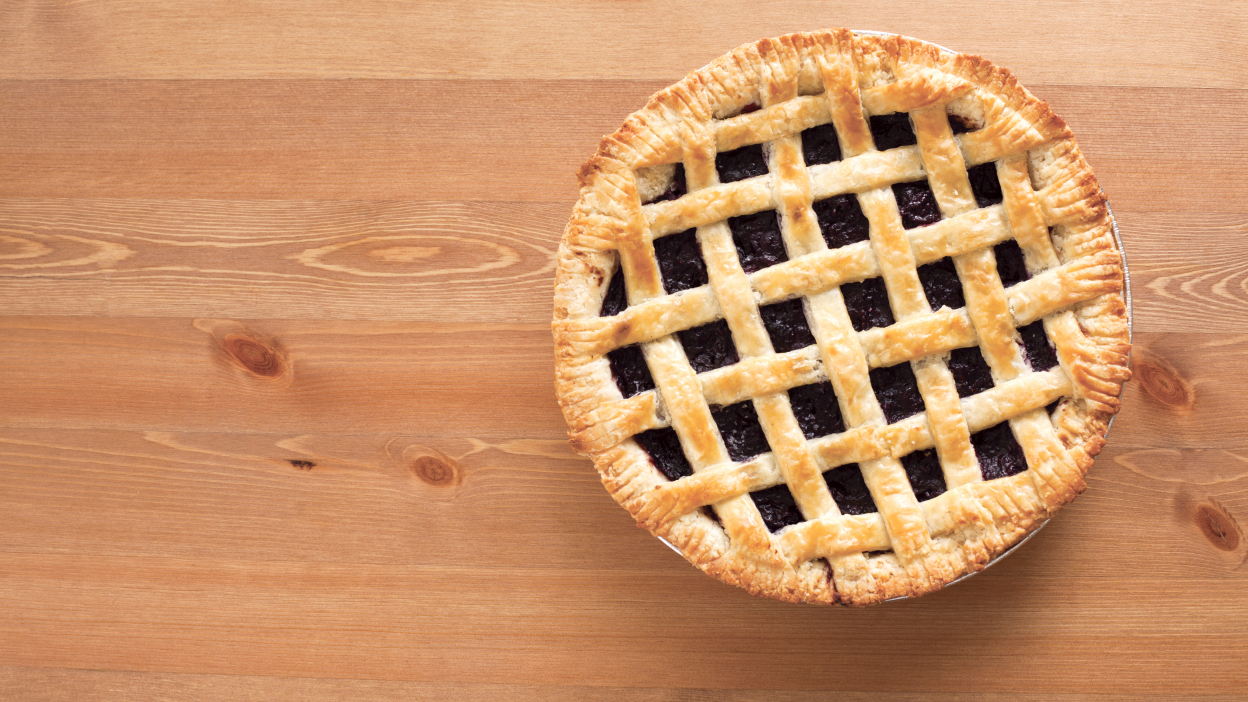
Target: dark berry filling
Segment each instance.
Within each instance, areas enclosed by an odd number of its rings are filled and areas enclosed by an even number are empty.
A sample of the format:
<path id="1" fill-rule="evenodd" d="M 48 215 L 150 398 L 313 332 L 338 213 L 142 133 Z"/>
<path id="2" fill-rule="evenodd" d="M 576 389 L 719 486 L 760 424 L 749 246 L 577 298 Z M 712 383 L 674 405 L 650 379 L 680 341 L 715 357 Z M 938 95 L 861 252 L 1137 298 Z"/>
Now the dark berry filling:
<path id="1" fill-rule="evenodd" d="M 653 240 L 664 287 L 667 293 L 671 294 L 708 284 L 709 279 L 696 234 L 696 229 L 692 228 L 682 232 Z"/>
<path id="2" fill-rule="evenodd" d="M 678 337 L 688 359 L 695 372 L 700 373 L 737 363 L 739 358 L 726 320 L 719 320 L 708 324 L 679 332 Z"/>
<path id="3" fill-rule="evenodd" d="M 834 500 L 843 514 L 866 514 L 879 511 L 866 485 L 858 464 L 854 463 L 841 466 L 823 473 L 824 479 L 828 486 Z"/>
<path id="4" fill-rule="evenodd" d="M 1015 239 L 1010 239 L 994 246 L 994 252 L 998 272 L 1004 287 L 1009 287 L 1026 280 L 1030 277 L 1026 269 L 1023 252 Z"/>
<path id="5" fill-rule="evenodd" d="M 760 424 L 752 401 L 747 400 L 714 410 L 712 415 L 727 448 L 730 458 L 734 461 L 744 461 L 771 450 Z"/>
<path id="6" fill-rule="evenodd" d="M 910 183 L 897 183 L 892 186 L 898 205 L 904 229 L 909 229 L 929 225 L 940 221 L 941 217 L 937 201 L 928 183 L 924 180 Z"/>
<path id="7" fill-rule="evenodd" d="M 1003 195 L 995 164 L 990 162 L 971 167 L 967 171 L 973 194 L 979 207 L 986 207 L 1003 202 Z"/>
<path id="8" fill-rule="evenodd" d="M 682 449 L 676 432 L 670 428 L 661 428 L 649 430 L 635 436 L 636 441 L 649 455 L 653 464 L 670 480 L 676 480 L 682 477 L 692 475 L 692 469 Z"/>
<path id="9" fill-rule="evenodd" d="M 955 135 L 969 132 L 976 131 L 977 127 L 963 117 L 956 115 L 949 115 L 949 121 L 952 132 Z"/>
<path id="10" fill-rule="evenodd" d="M 759 110 L 762 107 L 757 103 L 751 102 L 744 106 L 738 114 L 748 114 Z"/>
<path id="11" fill-rule="evenodd" d="M 925 410 L 925 404 L 917 385 L 917 381 L 909 363 L 901 363 L 894 366 L 877 368 L 870 371 L 870 381 L 878 401 L 888 423 L 894 423 Z"/>
<path id="12" fill-rule="evenodd" d="M 955 386 L 960 397 L 964 398 L 991 389 L 994 385 L 990 370 L 978 347 L 957 348 L 951 352 L 948 367 L 955 381 Z"/>
<path id="13" fill-rule="evenodd" d="M 928 301 L 933 311 L 946 307 L 953 309 L 957 309 L 965 306 L 963 289 L 954 264 L 950 257 L 946 257 L 937 261 L 918 268 L 918 275 Z"/>
<path id="14" fill-rule="evenodd" d="M 613 316 L 618 314 L 628 307 L 624 276 L 621 266 L 617 266 L 609 285 L 601 307 L 600 316 Z"/>
<path id="15" fill-rule="evenodd" d="M 1059 364 L 1054 347 L 1050 343 L 1042 321 L 1037 321 L 1018 330 L 1029 366 L 1035 371 L 1046 371 Z"/>
<path id="16" fill-rule="evenodd" d="M 985 480 L 1007 477 L 1027 470 L 1026 458 L 1022 449 L 1013 435 L 1008 422 L 1003 422 L 995 426 L 970 436 L 980 466 L 981 474 Z"/>
<path id="17" fill-rule="evenodd" d="M 812 165 L 829 163 L 841 160 L 842 154 L 833 124 L 829 123 L 802 131 L 801 136 L 804 159 L 807 165 Z"/>
<path id="18" fill-rule="evenodd" d="M 813 345 L 815 340 L 806 319 L 801 298 L 760 307 L 761 317 L 776 352 L 783 353 Z"/>
<path id="19" fill-rule="evenodd" d="M 886 287 L 881 276 L 859 282 L 844 285 L 840 288 L 854 329 L 860 332 L 871 328 L 891 326 L 895 321 L 889 305 Z"/>
<path id="20" fill-rule="evenodd" d="M 843 419 L 835 393 L 830 381 L 791 388 L 788 392 L 793 412 L 806 438 L 811 439 L 845 431 Z"/>
<path id="21" fill-rule="evenodd" d="M 673 180 L 664 193 L 643 204 L 673 200 L 683 196 L 687 193 L 687 188 L 685 172 L 683 163 L 677 163 L 675 169 Z"/>
<path id="22" fill-rule="evenodd" d="M 654 382 L 639 345 L 633 345 L 611 351 L 607 355 L 614 379 L 624 397 L 627 398 L 655 388 Z"/>
<path id="23" fill-rule="evenodd" d="M 770 488 L 751 493 L 752 498 L 769 531 L 774 533 L 784 527 L 804 521 L 791 492 L 784 483 Z"/>
<path id="24" fill-rule="evenodd" d="M 934 448 L 910 453 L 900 459 L 905 470 L 911 486 L 919 502 L 927 501 L 946 492 L 946 485 L 938 457 Z"/>
<path id="25" fill-rule="evenodd" d="M 1061 402 L 1061 397 L 1046 406 L 1045 409 L 1046 414 L 1051 416 Z"/>
<path id="26" fill-rule="evenodd" d="M 856 196 L 852 194 L 847 194 L 816 201 L 812 206 L 824 238 L 830 248 L 839 248 L 850 244 L 869 239 L 869 223 Z"/>
<path id="27" fill-rule="evenodd" d="M 901 146 L 917 144 L 917 139 L 910 122 L 909 116 L 905 113 L 895 113 L 888 115 L 874 116 L 870 117 L 870 127 L 877 151 L 883 151 Z"/>
<path id="28" fill-rule="evenodd" d="M 731 218 L 728 222 L 742 269 L 748 274 L 788 260 L 787 254 L 783 244 L 777 212 L 772 210 Z"/>
<path id="29" fill-rule="evenodd" d="M 756 144 L 731 151 L 717 154 L 716 159 L 716 166 L 721 182 L 728 183 L 766 174 L 768 170 L 761 144 Z"/>

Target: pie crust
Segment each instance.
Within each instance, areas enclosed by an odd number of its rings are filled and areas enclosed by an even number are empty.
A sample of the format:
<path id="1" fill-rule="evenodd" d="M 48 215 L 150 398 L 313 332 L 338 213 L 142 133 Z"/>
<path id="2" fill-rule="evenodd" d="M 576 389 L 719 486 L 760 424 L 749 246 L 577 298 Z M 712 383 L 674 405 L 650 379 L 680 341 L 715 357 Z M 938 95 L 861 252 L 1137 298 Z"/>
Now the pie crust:
<path id="1" fill-rule="evenodd" d="M 559 248 L 554 303 L 556 388 L 574 450 L 592 459 L 607 489 L 646 529 L 669 542 L 699 569 L 755 594 L 791 601 L 862 605 L 930 592 L 987 564 L 1081 492 L 1128 376 L 1129 322 L 1123 295 L 1123 267 L 1105 198 L 1065 122 L 1005 70 L 978 56 L 949 53 L 919 40 L 830 30 L 765 39 L 735 49 L 656 94 L 609 137 L 578 173 L 582 189 Z M 709 282 L 668 295 L 654 242 L 693 229 Z M 775 209 L 786 259 L 746 271 L 730 220 Z M 829 381 L 846 430 L 811 438 L 796 419 L 789 390 Z M 679 333 L 723 319 L 730 331 L 738 362 L 698 373 L 691 365 Z M 811 204 L 844 194 L 856 200 L 869 225 L 869 240 L 831 247 Z M 770 451 L 736 461 L 713 412 L 743 402 L 756 413 Z M 759 308 L 798 298 L 815 344 L 777 354 Z M 923 410 L 889 423 L 871 369 L 913 370 Z M 850 316 L 841 287 L 882 277 L 892 323 L 862 330 Z M 972 435 L 1006 425 L 1025 459 L 1025 471 L 991 479 Z M 856 462 L 877 512 L 842 513 L 823 473 Z M 938 223 L 905 228 L 894 185 L 925 180 L 939 210 Z M 671 481 L 634 436 L 668 426 L 692 474 Z M 932 308 L 919 268 L 952 259 L 966 306 Z M 624 397 L 606 354 L 636 344 L 655 387 Z M 964 396 L 949 368 L 952 351 L 977 348 L 991 373 L 991 388 Z M 785 485 L 802 519 L 771 532 L 751 493 Z M 767 172 L 722 184 L 716 156 L 762 143 Z M 872 118 L 906 112 L 916 143 L 877 151 Z M 840 159 L 808 166 L 801 132 L 831 123 Z M 943 492 L 916 489 L 909 456 L 932 448 L 939 461 Z M 1022 249 L 1027 279 L 1005 285 L 993 248 L 1012 239 Z M 982 206 L 967 169 L 992 163 L 1001 203 Z M 1018 329 L 1046 335 L 1058 365 L 1039 371 Z M 628 306 L 617 314 L 601 314 L 616 269 L 624 282 Z M 677 163 L 683 168 L 685 193 L 679 193 Z"/>

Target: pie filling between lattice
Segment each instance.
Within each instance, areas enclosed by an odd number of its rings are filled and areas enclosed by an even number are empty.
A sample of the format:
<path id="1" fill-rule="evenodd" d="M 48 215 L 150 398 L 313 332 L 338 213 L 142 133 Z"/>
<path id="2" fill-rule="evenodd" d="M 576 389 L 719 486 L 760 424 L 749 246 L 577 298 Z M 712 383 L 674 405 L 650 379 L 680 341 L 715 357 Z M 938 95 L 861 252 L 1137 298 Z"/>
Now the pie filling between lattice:
<path id="1" fill-rule="evenodd" d="M 574 447 L 594 458 L 606 485 L 643 525 L 670 539 L 695 565 L 757 593 L 792 600 L 862 603 L 929 591 L 982 565 L 1079 492 L 1127 373 L 1120 267 L 1101 193 L 1063 123 L 1003 71 L 976 57 L 945 55 L 923 43 L 831 33 L 788 36 L 743 47 L 662 93 L 611 138 L 581 173 L 585 188 L 561 248 L 555 327 L 559 390 Z"/>

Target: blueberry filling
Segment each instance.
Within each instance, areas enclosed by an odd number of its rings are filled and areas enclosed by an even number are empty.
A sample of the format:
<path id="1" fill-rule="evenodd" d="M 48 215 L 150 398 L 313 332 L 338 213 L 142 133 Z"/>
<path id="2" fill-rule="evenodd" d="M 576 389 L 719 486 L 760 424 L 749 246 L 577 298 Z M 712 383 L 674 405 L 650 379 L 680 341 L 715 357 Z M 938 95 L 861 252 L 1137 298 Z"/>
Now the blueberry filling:
<path id="1" fill-rule="evenodd" d="M 910 363 L 901 363 L 894 366 L 877 368 L 870 371 L 870 382 L 882 410 L 888 423 L 894 423 L 925 410 L 925 405 Z"/>
<path id="2" fill-rule="evenodd" d="M 873 513 L 878 511 L 857 464 L 847 464 L 823 473 L 823 477 L 833 498 L 842 514 L 856 515 Z M 802 522 L 804 519 L 788 486 L 782 484 L 750 494 L 770 532 L 774 533 L 785 527 Z"/>
<path id="3" fill-rule="evenodd" d="M 678 199 L 687 193 L 687 188 L 685 172 L 683 163 L 677 163 L 675 167 L 673 180 L 664 193 L 642 204 L 647 204 Z"/>
<path id="4" fill-rule="evenodd" d="M 787 526 L 802 522 L 803 518 L 792 494 L 786 485 L 782 483 L 773 487 L 751 493 L 752 498 L 767 528 L 773 533 Z"/>
<path id="5" fill-rule="evenodd" d="M 738 114 L 748 114 L 757 111 L 762 107 L 757 103 L 751 102 L 744 106 Z"/>
<path id="6" fill-rule="evenodd" d="M 707 284 L 709 279 L 696 236 L 696 229 L 691 228 L 682 232 L 659 238 L 654 240 L 654 247 L 659 266 L 664 287 L 668 295 Z"/>
<path id="7" fill-rule="evenodd" d="M 1046 414 L 1051 416 L 1061 402 L 1061 397 L 1046 406 L 1045 409 Z"/>
<path id="8" fill-rule="evenodd" d="M 847 194 L 813 202 L 812 207 L 827 245 L 833 249 L 869 239 L 869 223 L 856 196 L 852 194 Z"/>
<path id="9" fill-rule="evenodd" d="M 609 352 L 607 356 L 613 377 L 623 396 L 627 398 L 655 388 L 654 382 L 639 345 L 632 345 Z"/>
<path id="10" fill-rule="evenodd" d="M 985 480 L 989 480 L 1006 477 L 1020 473 L 1027 469 L 1026 459 L 1023 451 L 1012 433 L 1008 422 L 1003 422 L 995 426 L 972 435 L 971 441 L 980 465 L 981 474 Z"/>
<path id="11" fill-rule="evenodd" d="M 716 166 L 721 182 L 728 183 L 766 174 L 768 170 L 761 144 L 756 144 L 731 151 L 717 154 L 716 159 Z"/>
<path id="12" fill-rule="evenodd" d="M 896 198 L 904 229 L 909 229 L 929 225 L 940 221 L 941 217 L 937 201 L 928 183 L 924 180 L 910 183 L 897 183 L 892 186 Z"/>
<path id="13" fill-rule="evenodd" d="M 858 463 L 844 465 L 826 472 L 822 475 L 841 513 L 854 515 L 871 513 L 879 511 L 866 485 Z"/>
<path id="14" fill-rule="evenodd" d="M 683 452 L 676 432 L 670 428 L 662 428 L 645 431 L 634 437 L 637 442 L 646 452 L 655 466 L 670 480 L 676 480 L 683 477 L 692 475 L 692 469 Z"/>
<path id="15" fill-rule="evenodd" d="M 887 291 L 881 276 L 856 283 L 850 283 L 840 287 L 853 328 L 860 332 L 871 328 L 891 326 L 895 321 L 888 302 Z"/>
<path id="16" fill-rule="evenodd" d="M 781 235 L 778 216 L 774 209 L 753 214 L 730 218 L 728 222 L 742 269 L 748 274 L 788 260 Z"/>
<path id="17" fill-rule="evenodd" d="M 628 307 L 624 276 L 621 265 L 617 267 L 610 282 L 600 310 L 600 316 L 613 316 L 618 314 Z"/>
<path id="18" fill-rule="evenodd" d="M 901 146 L 917 144 L 917 139 L 910 122 L 909 116 L 905 113 L 896 113 L 888 115 L 874 116 L 870 117 L 870 127 L 877 151 L 884 151 Z"/>
<path id="19" fill-rule="evenodd" d="M 1055 350 L 1048 340 L 1042 321 L 1037 321 L 1018 330 L 1021 339 L 1024 352 L 1030 367 L 1035 371 L 1046 371 L 1059 364 Z"/>
<path id="20" fill-rule="evenodd" d="M 951 352 L 948 367 L 953 377 L 959 397 L 964 398 L 991 389 L 994 385 L 990 370 L 978 347 L 957 348 Z"/>
<path id="21" fill-rule="evenodd" d="M 937 261 L 918 268 L 918 275 L 928 301 L 933 311 L 946 307 L 953 309 L 957 309 L 965 306 L 963 289 L 954 264 L 950 257 L 946 257 Z"/>
<path id="22" fill-rule="evenodd" d="M 949 115 L 949 121 L 952 132 L 955 135 L 970 132 L 978 130 L 971 122 L 960 116 L 956 115 Z"/>
<path id="23" fill-rule="evenodd" d="M 967 170 L 973 194 L 979 207 L 986 207 L 1003 202 L 1003 195 L 995 164 L 991 162 L 972 167 Z"/>
<path id="24" fill-rule="evenodd" d="M 841 160 L 842 154 L 833 124 L 829 123 L 801 131 L 801 136 L 804 159 L 807 166 L 812 165 L 829 163 Z"/>
<path id="25" fill-rule="evenodd" d="M 1010 239 L 994 246 L 994 252 L 998 273 L 1004 287 L 1009 287 L 1026 280 L 1030 277 L 1026 269 L 1023 253 L 1016 240 Z"/>
<path id="26" fill-rule="evenodd" d="M 823 436 L 844 432 L 845 427 L 837 399 L 830 381 L 791 388 L 788 392 L 792 409 L 801 429 L 808 440 Z"/>
<path id="27" fill-rule="evenodd" d="M 751 400 L 747 400 L 714 410 L 712 415 L 727 448 L 731 459 L 739 463 L 771 450 Z"/>
<path id="28" fill-rule="evenodd" d="M 905 470 L 911 486 L 919 502 L 927 501 L 946 492 L 946 485 L 938 457 L 934 448 L 911 453 L 901 458 L 901 462 Z"/>
<path id="29" fill-rule="evenodd" d="M 801 298 L 760 307 L 761 317 L 776 353 L 784 353 L 813 345 L 815 341 L 805 317 Z"/>
<path id="30" fill-rule="evenodd" d="M 708 324 L 679 332 L 678 337 L 689 361 L 695 372 L 700 373 L 737 363 L 739 359 L 727 322 L 723 319 Z"/>

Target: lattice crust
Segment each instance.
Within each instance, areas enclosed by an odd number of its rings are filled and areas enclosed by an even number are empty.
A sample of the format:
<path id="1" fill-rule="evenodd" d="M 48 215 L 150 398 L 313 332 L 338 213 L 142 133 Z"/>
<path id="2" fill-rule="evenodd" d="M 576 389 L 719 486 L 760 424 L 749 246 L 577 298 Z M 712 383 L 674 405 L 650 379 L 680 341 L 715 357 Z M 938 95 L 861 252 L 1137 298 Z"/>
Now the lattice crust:
<path id="1" fill-rule="evenodd" d="M 560 247 L 555 299 L 556 385 L 574 449 L 592 458 L 608 490 L 646 528 L 669 541 L 700 569 L 754 593 L 791 601 L 861 604 L 928 592 L 982 566 L 1079 493 L 1127 377 L 1128 332 L 1121 264 L 1103 195 L 1066 124 L 1004 70 L 977 56 L 948 54 L 916 40 L 855 35 L 837 30 L 766 39 L 736 49 L 656 95 L 603 143 L 579 174 L 583 188 Z M 775 209 L 787 260 L 749 273 L 742 268 L 728 219 Z M 694 229 L 708 283 L 668 295 L 655 251 L 657 239 Z M 788 390 L 830 381 L 846 429 L 808 440 L 794 415 Z M 847 194 L 856 199 L 869 224 L 869 240 L 829 249 L 811 203 Z M 771 451 L 735 462 L 713 416 L 715 408 L 751 402 Z M 726 319 L 739 361 L 725 367 L 695 373 L 677 333 Z M 925 409 L 889 424 L 871 384 L 870 371 L 909 363 Z M 971 436 L 1006 421 L 1027 462 L 1024 472 L 985 481 Z M 774 350 L 759 308 L 799 298 L 815 344 L 783 353 Z M 895 323 L 856 332 L 841 287 L 878 277 L 882 279 Z M 842 514 L 822 473 L 856 462 L 877 512 Z M 634 436 L 663 426 L 673 429 L 692 474 L 669 481 Z M 638 343 L 655 387 L 625 398 L 616 384 L 606 353 Z M 966 305 L 932 310 L 918 268 L 951 257 Z M 904 229 L 893 185 L 927 179 L 941 221 Z M 977 347 L 992 374 L 992 388 L 961 398 L 948 364 L 951 351 Z M 750 493 L 786 485 L 803 520 L 770 532 Z M 921 502 L 901 459 L 934 448 L 946 491 Z M 721 184 L 716 156 L 762 143 L 767 173 Z M 917 143 L 878 151 L 869 118 L 906 113 Z M 830 163 L 806 165 L 801 132 L 831 123 L 842 157 Z M 1029 367 L 1018 331 L 1039 320 L 1059 364 L 1041 372 Z M 1021 247 L 1028 278 L 1007 287 L 1000 276 L 993 247 L 1013 240 Z M 967 170 L 993 163 L 1001 202 L 980 208 Z M 628 306 L 616 315 L 599 315 L 617 267 L 623 278 Z M 677 164 L 683 168 L 685 193 L 650 203 L 673 183 Z M 954 134 L 950 114 L 972 130 Z"/>

